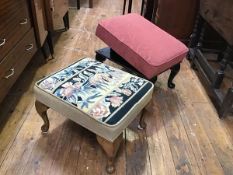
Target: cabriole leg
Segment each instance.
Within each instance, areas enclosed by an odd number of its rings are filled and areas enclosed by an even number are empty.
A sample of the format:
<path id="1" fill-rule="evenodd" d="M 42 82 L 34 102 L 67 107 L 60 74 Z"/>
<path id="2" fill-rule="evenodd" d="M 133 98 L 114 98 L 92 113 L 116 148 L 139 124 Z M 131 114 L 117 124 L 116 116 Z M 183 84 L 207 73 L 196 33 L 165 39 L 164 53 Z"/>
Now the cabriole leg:
<path id="1" fill-rule="evenodd" d="M 168 87 L 172 89 L 175 88 L 175 83 L 174 85 L 173 80 L 178 73 L 180 69 L 180 63 L 175 65 L 171 68 L 171 72 L 168 79 Z"/>
<path id="2" fill-rule="evenodd" d="M 47 114 L 47 110 L 50 108 L 38 101 L 36 101 L 35 104 L 36 110 L 41 117 L 43 119 L 44 123 L 41 127 L 42 132 L 44 133 L 48 132 L 49 128 L 49 124 L 50 126 Z"/>
<path id="3" fill-rule="evenodd" d="M 145 114 L 144 116 L 146 109 L 144 109 L 146 108 L 142 109 L 140 118 L 138 126 L 139 131 L 140 130 L 144 130 L 146 127 L 145 118 Z"/>
<path id="4" fill-rule="evenodd" d="M 120 144 L 122 140 L 122 134 L 123 136 L 122 132 L 119 137 L 118 135 L 118 138 L 113 141 L 115 142 L 111 142 L 97 135 L 96 136 L 98 142 L 101 146 L 107 155 L 108 159 L 107 165 L 106 168 L 107 173 L 109 173 L 110 174 L 115 172 L 115 167 L 114 163 L 117 152 L 119 148 Z"/>

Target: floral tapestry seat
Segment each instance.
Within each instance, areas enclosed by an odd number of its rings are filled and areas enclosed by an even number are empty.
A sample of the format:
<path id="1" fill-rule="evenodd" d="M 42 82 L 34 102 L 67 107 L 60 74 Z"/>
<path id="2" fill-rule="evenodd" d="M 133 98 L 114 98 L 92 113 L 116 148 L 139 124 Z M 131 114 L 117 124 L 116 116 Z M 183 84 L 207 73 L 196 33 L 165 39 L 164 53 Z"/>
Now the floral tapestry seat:
<path id="1" fill-rule="evenodd" d="M 104 139 L 105 146 L 107 143 L 114 144 L 123 131 L 135 118 L 148 103 L 152 99 L 153 84 L 145 79 L 135 76 L 113 67 L 107 65 L 90 58 L 86 58 L 74 63 L 69 66 L 38 81 L 34 87 L 36 99 L 36 104 L 35 104 L 37 111 L 44 120 L 44 124 L 41 129 L 45 132 L 47 132 L 49 128 L 49 122 L 46 111 L 49 108 L 51 108 L 84 127 Z M 103 143 L 99 137 L 99 143 Z M 111 172 L 111 167 L 109 172 Z"/>

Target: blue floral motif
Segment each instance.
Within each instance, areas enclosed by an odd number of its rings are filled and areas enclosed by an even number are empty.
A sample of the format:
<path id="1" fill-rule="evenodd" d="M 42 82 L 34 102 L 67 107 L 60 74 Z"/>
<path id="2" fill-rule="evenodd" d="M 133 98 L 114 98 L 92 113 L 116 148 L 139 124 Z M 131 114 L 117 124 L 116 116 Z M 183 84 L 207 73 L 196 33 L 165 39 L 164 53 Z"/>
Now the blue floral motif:
<path id="1" fill-rule="evenodd" d="M 147 81 L 143 79 L 127 73 L 120 70 L 101 63 L 92 59 L 87 58 L 75 63 L 68 67 L 54 74 L 43 79 L 37 83 L 38 87 L 48 92 L 83 111 L 91 116 L 96 119 L 103 122 L 108 120 L 115 111 L 122 106 L 142 88 L 147 82 Z"/>
<path id="2" fill-rule="evenodd" d="M 75 63 L 68 67 L 52 75 L 40 82 L 40 88 L 41 86 L 44 90 L 52 92 L 55 87 L 56 87 L 59 82 L 62 82 L 76 74 L 76 73 L 81 71 L 87 67 L 97 63 L 92 59 L 87 58 Z"/>

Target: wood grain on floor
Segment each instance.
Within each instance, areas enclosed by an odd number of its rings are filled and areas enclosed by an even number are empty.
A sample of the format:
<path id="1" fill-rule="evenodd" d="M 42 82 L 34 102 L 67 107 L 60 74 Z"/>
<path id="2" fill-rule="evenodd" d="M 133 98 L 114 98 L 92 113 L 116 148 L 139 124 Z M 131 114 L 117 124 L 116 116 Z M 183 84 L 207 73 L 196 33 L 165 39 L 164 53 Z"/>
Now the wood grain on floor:
<path id="1" fill-rule="evenodd" d="M 42 77 L 62 68 L 84 57 L 93 57 L 96 50 L 106 45 L 94 35 L 98 20 L 121 14 L 122 10 L 123 0 L 94 0 L 94 8 L 90 9 L 83 5 L 79 12 L 75 9 L 70 9 L 70 30 L 60 35 L 56 39 L 54 59 L 44 65 L 42 53 L 38 52 L 22 74 L 0 107 L 0 175 L 47 175 L 51 174 L 58 175 L 84 175 L 100 175 L 105 174 L 106 157 L 95 139 L 95 135 L 50 109 L 48 113 L 51 124 L 48 135 L 41 134 L 40 129 L 42 121 L 35 110 L 33 88 L 34 83 Z M 220 121 L 211 102 L 205 92 L 194 71 L 190 69 L 188 61 L 182 63 L 181 71 L 175 80 L 177 85 L 175 90 L 171 90 L 166 87 L 168 72 L 162 74 L 156 83 L 152 101 L 146 114 L 147 129 L 143 131 L 137 131 L 137 119 L 124 131 L 124 141 L 120 148 L 116 162 L 116 170 L 115 175 L 187 175 L 219 175 L 223 174 L 233 175 L 233 120 L 229 117 Z M 140 9 L 140 1 L 134 1 L 133 11 L 138 13 Z M 116 66 L 115 64 L 108 62 L 106 63 Z"/>

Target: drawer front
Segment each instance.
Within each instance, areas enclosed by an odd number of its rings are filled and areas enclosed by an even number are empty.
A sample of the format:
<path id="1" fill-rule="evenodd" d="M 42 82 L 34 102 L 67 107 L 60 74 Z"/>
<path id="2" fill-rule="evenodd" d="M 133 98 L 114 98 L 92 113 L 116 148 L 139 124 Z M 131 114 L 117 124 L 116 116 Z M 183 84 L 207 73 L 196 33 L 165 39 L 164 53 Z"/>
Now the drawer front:
<path id="1" fill-rule="evenodd" d="M 0 61 L 5 57 L 7 53 L 11 50 L 24 35 L 31 27 L 31 21 L 29 17 L 28 7 L 26 3 L 26 0 L 20 0 L 18 1 L 14 1 L 16 5 L 14 5 L 15 9 L 11 9 L 12 6 L 7 5 L 5 6 L 6 10 L 4 9 L 3 9 L 2 13 L 0 8 L 0 11 L 0 21 L 1 21 L 0 26 Z M 12 0 L 8 1 L 11 2 Z"/>
<path id="2" fill-rule="evenodd" d="M 21 73 L 37 50 L 36 45 L 34 33 L 33 29 L 31 29 L 23 38 L 17 45 L 0 63 L 0 102 L 1 102 L 9 90 Z"/>

